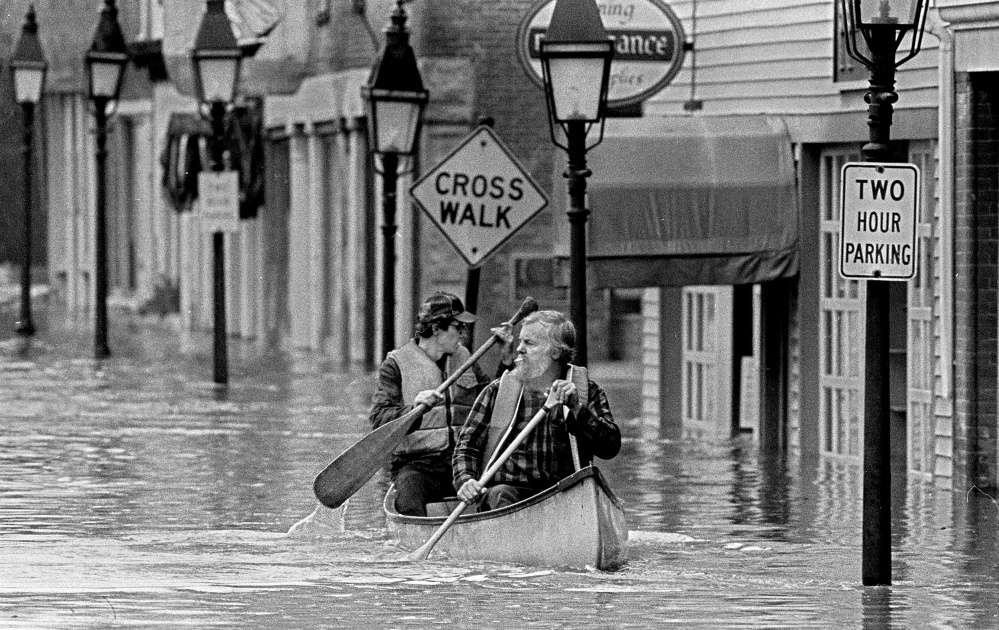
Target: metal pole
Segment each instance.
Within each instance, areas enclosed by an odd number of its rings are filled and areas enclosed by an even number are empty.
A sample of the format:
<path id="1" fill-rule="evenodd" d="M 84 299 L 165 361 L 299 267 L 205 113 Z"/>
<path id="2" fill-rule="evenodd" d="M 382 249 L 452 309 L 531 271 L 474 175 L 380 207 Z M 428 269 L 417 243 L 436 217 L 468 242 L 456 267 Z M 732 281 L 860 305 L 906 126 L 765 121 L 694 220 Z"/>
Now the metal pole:
<path id="1" fill-rule="evenodd" d="M 472 313 L 477 313 L 478 307 L 478 299 L 481 276 L 481 267 L 477 266 L 468 268 L 465 297 L 465 306 L 466 310 Z M 474 340 L 475 324 L 466 324 L 467 330 L 466 346 L 468 350 L 473 351 L 475 344 Z M 493 128 L 495 122 L 493 117 L 485 116 L 479 118 L 478 125 Z"/>
<path id="2" fill-rule="evenodd" d="M 478 296 L 480 285 L 481 271 L 481 267 L 476 266 L 468 269 L 465 297 L 465 309 L 472 313 L 476 313 L 478 309 Z M 466 324 L 467 331 L 466 346 L 472 352 L 474 348 L 474 323 Z"/>
<path id="3" fill-rule="evenodd" d="M 223 232 L 217 231 L 213 233 L 213 255 L 214 259 L 213 278 L 214 326 L 214 383 L 219 384 L 228 384 L 226 302 L 224 238 Z M 214 172 L 221 172 L 225 169 L 224 160 L 224 125 L 225 103 L 216 102 L 211 104 L 212 142 L 212 167 Z"/>
<path id="4" fill-rule="evenodd" d="M 96 127 L 96 174 L 97 178 L 95 220 L 95 252 L 96 256 L 95 281 L 95 342 L 94 351 L 96 359 L 103 359 L 110 356 L 108 341 L 107 294 L 108 289 L 107 274 L 106 202 L 107 112 L 108 99 L 103 98 L 94 99 Z"/>
<path id="5" fill-rule="evenodd" d="M 382 333 L 382 355 L 386 354 L 395 347 L 395 256 L 394 241 L 397 229 L 396 218 L 398 155 L 394 153 L 387 153 L 382 156 L 383 186 L 383 288 Z"/>
<path id="6" fill-rule="evenodd" d="M 32 181 L 32 136 L 34 113 L 34 103 L 22 103 L 23 119 L 23 144 L 22 148 L 24 175 L 23 212 L 23 245 L 24 249 L 21 282 L 21 302 L 20 317 L 15 329 L 17 333 L 26 336 L 33 335 L 36 330 L 32 321 L 30 299 L 31 267 L 31 251 Z"/>
<path id="7" fill-rule="evenodd" d="M 889 386 L 889 287 L 887 281 L 870 279 L 867 283 L 865 361 L 863 513 L 862 580 L 864 585 L 891 585 L 891 525 L 890 403 Z M 890 131 L 894 102 L 898 100 L 895 91 L 894 39 L 889 31 L 873 41 L 870 87 L 864 99 L 869 105 L 869 142 L 861 149 L 866 162 L 885 162 L 891 160 Z"/>
<path id="8" fill-rule="evenodd" d="M 568 148 L 568 170 L 564 173 L 568 180 L 568 191 L 570 199 L 570 207 L 567 213 L 571 228 L 570 237 L 570 280 L 569 285 L 570 319 L 575 325 L 577 334 L 575 363 L 582 366 L 587 366 L 587 332 L 586 255 L 585 226 L 589 212 L 586 206 L 586 179 L 591 173 L 586 167 L 586 149 L 585 145 L 586 131 L 585 123 L 581 121 L 569 121 L 567 130 Z"/>

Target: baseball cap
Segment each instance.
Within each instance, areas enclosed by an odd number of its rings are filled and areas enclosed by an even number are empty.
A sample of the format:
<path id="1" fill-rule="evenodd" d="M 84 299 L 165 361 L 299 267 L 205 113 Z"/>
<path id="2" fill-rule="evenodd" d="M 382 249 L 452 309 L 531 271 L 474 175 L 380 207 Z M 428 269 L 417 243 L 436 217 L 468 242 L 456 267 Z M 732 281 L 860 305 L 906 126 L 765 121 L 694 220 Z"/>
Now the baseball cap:
<path id="1" fill-rule="evenodd" d="M 477 320 L 476 316 L 469 312 L 465 311 L 462 301 L 456 296 L 450 293 L 439 291 L 428 297 L 421 306 L 417 315 L 418 322 L 422 324 L 437 320 L 450 318 L 463 323 L 472 323 Z"/>

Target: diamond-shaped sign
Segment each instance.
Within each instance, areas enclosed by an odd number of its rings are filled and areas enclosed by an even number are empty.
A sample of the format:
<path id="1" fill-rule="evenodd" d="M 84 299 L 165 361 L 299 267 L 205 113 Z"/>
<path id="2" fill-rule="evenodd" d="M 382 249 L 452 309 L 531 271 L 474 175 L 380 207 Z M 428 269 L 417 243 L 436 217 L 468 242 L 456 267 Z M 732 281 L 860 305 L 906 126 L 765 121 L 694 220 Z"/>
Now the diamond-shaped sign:
<path id="1" fill-rule="evenodd" d="M 490 127 L 480 125 L 445 158 L 411 187 L 410 196 L 472 267 L 477 266 L 528 221 L 548 204 L 548 198 Z"/>

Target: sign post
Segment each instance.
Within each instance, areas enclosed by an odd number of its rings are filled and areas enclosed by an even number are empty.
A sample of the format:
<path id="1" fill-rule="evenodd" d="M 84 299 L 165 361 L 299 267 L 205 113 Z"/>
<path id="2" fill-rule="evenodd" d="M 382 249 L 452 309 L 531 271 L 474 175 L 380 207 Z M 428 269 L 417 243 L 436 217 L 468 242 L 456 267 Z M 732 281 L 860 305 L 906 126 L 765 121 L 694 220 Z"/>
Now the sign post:
<path id="1" fill-rule="evenodd" d="M 878 154 L 871 149 L 876 137 L 872 123 L 872 142 L 864 146 L 864 154 L 872 161 L 845 164 L 842 170 L 840 261 L 839 272 L 845 278 L 867 280 L 866 287 L 863 449 L 863 495 L 862 572 L 864 585 L 891 584 L 891 507 L 890 382 L 890 305 L 888 281 L 903 281 L 915 277 L 918 262 L 916 230 L 918 219 L 920 193 L 918 168 L 914 165 L 880 162 L 872 160 Z"/>
<path id="2" fill-rule="evenodd" d="M 918 224 L 920 177 L 918 168 L 912 164 L 865 162 L 844 164 L 842 171 L 840 262 L 839 268 L 841 276 L 847 279 L 908 280 L 914 277 L 918 260 L 916 228 Z"/>
<path id="3" fill-rule="evenodd" d="M 223 171 L 217 172 L 203 171 L 198 174 L 199 210 L 200 223 L 202 231 L 206 233 L 224 232 L 233 233 L 238 232 L 239 220 L 238 181 L 238 173 L 234 171 Z"/>
<path id="4" fill-rule="evenodd" d="M 228 384 L 226 297 L 224 265 L 224 232 L 234 233 L 238 231 L 239 220 L 238 175 L 236 171 L 201 171 L 198 176 L 199 190 L 199 215 L 202 231 L 213 235 L 213 295 L 214 309 L 213 370 L 215 384 Z M 221 168 L 221 158 L 216 154 L 216 168 Z M 216 135 L 216 147 L 220 146 Z"/>
<path id="5" fill-rule="evenodd" d="M 548 198 L 489 126 L 479 126 L 446 157 L 410 188 L 411 197 L 472 268 L 478 267 L 491 254 L 548 204 Z"/>
<path id="6" fill-rule="evenodd" d="M 474 312 L 476 308 L 481 263 L 495 250 L 548 204 L 548 198 L 491 128 L 492 120 L 487 118 L 435 167 L 411 187 L 411 197 L 466 261 L 469 267 L 466 291 L 466 308 Z M 473 345 L 474 330 L 470 330 L 468 344 Z"/>

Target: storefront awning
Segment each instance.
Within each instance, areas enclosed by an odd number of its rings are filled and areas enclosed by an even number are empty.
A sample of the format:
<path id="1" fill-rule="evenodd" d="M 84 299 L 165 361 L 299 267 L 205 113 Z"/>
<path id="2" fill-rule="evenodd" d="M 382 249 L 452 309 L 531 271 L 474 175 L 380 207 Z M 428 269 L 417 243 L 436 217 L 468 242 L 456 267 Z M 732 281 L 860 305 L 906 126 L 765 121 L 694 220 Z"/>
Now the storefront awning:
<path id="1" fill-rule="evenodd" d="M 588 164 L 593 173 L 588 182 L 589 204 L 592 211 L 588 226 L 588 257 L 592 283 L 602 287 L 640 287 L 758 283 L 797 275 L 799 263 L 797 194 L 791 140 L 781 119 L 767 116 L 712 117 L 685 116 L 609 120 L 604 141 L 588 154 Z"/>
<path id="2" fill-rule="evenodd" d="M 211 165 L 208 142 L 212 132 L 211 126 L 201 115 L 176 111 L 170 117 L 161 160 L 163 175 L 161 181 L 168 199 L 178 212 L 189 211 L 198 194 L 198 174 Z M 242 219 L 254 219 L 264 201 L 264 156 L 262 103 L 260 99 L 247 99 L 245 103 L 233 108 L 226 114 L 224 142 L 229 168 L 239 173 L 239 212 Z"/>

